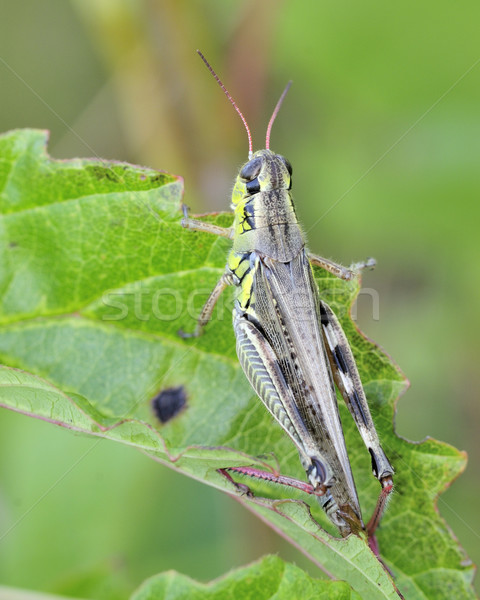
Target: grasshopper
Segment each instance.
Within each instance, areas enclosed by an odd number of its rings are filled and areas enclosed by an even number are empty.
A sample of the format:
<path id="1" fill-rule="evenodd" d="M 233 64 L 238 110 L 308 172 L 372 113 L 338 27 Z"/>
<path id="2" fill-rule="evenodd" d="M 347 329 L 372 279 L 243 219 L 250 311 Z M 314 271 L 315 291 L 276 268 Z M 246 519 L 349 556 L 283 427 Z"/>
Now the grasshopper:
<path id="1" fill-rule="evenodd" d="M 247 131 L 249 143 L 249 159 L 241 169 L 235 183 L 232 195 L 234 222 L 232 228 L 223 228 L 189 218 L 186 205 L 181 226 L 189 229 L 217 234 L 233 240 L 225 270 L 202 309 L 195 331 L 182 337 L 199 336 L 210 318 L 216 302 L 227 285 L 235 285 L 238 291 L 233 310 L 233 324 L 239 361 L 253 389 L 296 446 L 309 482 L 302 488 L 317 495 L 321 506 L 342 536 L 367 531 L 371 547 L 375 550 L 374 534 L 393 486 L 393 470 L 381 446 L 370 412 L 353 355 L 346 337 L 333 311 L 321 298 L 313 274 L 312 264 L 346 280 L 356 277 L 360 269 L 374 265 L 372 259 L 348 269 L 324 258 L 308 253 L 291 196 L 292 168 L 288 160 L 270 150 L 270 135 L 273 122 L 291 83 L 285 88 L 268 124 L 265 149 L 253 153 L 252 138 L 247 122 L 235 102 L 203 55 L 197 51 L 239 114 Z M 340 391 L 371 456 L 373 473 L 382 486 L 376 510 L 367 527 L 363 523 L 359 501 L 346 448 L 335 392 L 335 383 Z M 230 470 L 298 486 L 291 480 L 245 467 Z"/>

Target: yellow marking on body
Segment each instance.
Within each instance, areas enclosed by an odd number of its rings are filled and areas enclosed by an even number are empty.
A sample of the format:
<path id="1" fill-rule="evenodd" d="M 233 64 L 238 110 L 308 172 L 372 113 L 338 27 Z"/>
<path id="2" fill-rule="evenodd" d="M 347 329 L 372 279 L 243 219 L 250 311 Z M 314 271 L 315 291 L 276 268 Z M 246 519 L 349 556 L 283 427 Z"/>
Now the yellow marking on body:
<path id="1" fill-rule="evenodd" d="M 246 191 L 246 184 L 238 177 L 237 177 L 232 193 L 232 206 L 236 207 L 240 203 L 245 199 Z"/>
<path id="2" fill-rule="evenodd" d="M 241 218 L 243 216 L 245 209 L 245 205 L 247 201 L 249 198 L 242 197 L 241 199 L 236 201 L 235 204 L 235 208 L 234 213 L 237 218 Z"/>
<path id="3" fill-rule="evenodd" d="M 253 217 L 253 215 L 248 215 L 245 210 L 245 206 L 248 200 L 249 202 L 250 200 L 249 196 L 238 201 L 233 201 L 235 218 L 234 225 L 235 236 L 239 236 L 247 231 L 251 231 L 256 228 L 251 226 L 253 225 L 247 220 Z"/>
<path id="4" fill-rule="evenodd" d="M 254 273 L 251 271 L 245 275 L 242 282 L 239 295 L 238 300 L 241 306 L 241 307 L 245 307 L 251 300 L 251 290 L 253 285 Z"/>
<path id="5" fill-rule="evenodd" d="M 236 271 L 240 264 L 242 260 L 243 256 L 240 254 L 234 252 L 230 252 L 228 256 L 227 266 L 232 272 L 236 272 Z"/>
<path id="6" fill-rule="evenodd" d="M 239 279 L 242 279 L 245 273 L 249 270 L 250 266 L 250 260 L 246 259 L 242 262 L 241 262 L 236 271 L 236 273 Z"/>
<path id="7" fill-rule="evenodd" d="M 241 232 L 249 231 L 253 229 L 251 225 L 246 218 L 242 218 L 240 225 Z"/>

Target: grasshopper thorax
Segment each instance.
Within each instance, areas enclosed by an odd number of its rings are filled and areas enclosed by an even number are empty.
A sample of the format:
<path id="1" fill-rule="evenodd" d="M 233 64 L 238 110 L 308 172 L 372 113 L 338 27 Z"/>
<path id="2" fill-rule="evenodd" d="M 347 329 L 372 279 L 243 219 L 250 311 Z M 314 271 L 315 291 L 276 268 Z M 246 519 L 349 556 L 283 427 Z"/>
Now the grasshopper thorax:
<path id="1" fill-rule="evenodd" d="M 265 192 L 273 190 L 290 190 L 292 186 L 292 167 L 288 160 L 268 149 L 264 149 L 254 153 L 252 157 L 242 168 L 236 180 L 232 196 L 232 204 L 235 206 L 249 197 L 261 192 Z"/>

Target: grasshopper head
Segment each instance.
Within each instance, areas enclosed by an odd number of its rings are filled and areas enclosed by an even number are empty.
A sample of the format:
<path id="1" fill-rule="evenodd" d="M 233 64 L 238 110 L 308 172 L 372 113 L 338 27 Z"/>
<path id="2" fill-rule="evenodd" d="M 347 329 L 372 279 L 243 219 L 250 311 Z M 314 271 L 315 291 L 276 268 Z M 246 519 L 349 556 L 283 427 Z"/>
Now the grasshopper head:
<path id="1" fill-rule="evenodd" d="M 282 156 L 274 153 L 270 150 L 265 149 L 255 152 L 252 157 L 242 168 L 236 180 L 232 196 L 232 204 L 235 205 L 249 196 L 252 196 L 260 192 L 283 189 L 284 190 L 290 190 L 292 185 L 292 168 L 288 160 Z"/>

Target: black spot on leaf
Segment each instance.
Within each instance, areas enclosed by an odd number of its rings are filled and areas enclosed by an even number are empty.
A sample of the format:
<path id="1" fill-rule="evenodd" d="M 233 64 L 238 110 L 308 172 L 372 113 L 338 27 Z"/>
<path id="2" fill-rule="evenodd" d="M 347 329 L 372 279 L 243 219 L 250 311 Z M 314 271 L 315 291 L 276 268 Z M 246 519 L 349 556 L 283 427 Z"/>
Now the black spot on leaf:
<path id="1" fill-rule="evenodd" d="M 187 398 L 184 386 L 178 386 L 180 387 L 168 388 L 163 390 L 151 400 L 152 407 L 155 415 L 160 421 L 163 424 L 169 421 L 174 417 L 185 407 Z"/>

